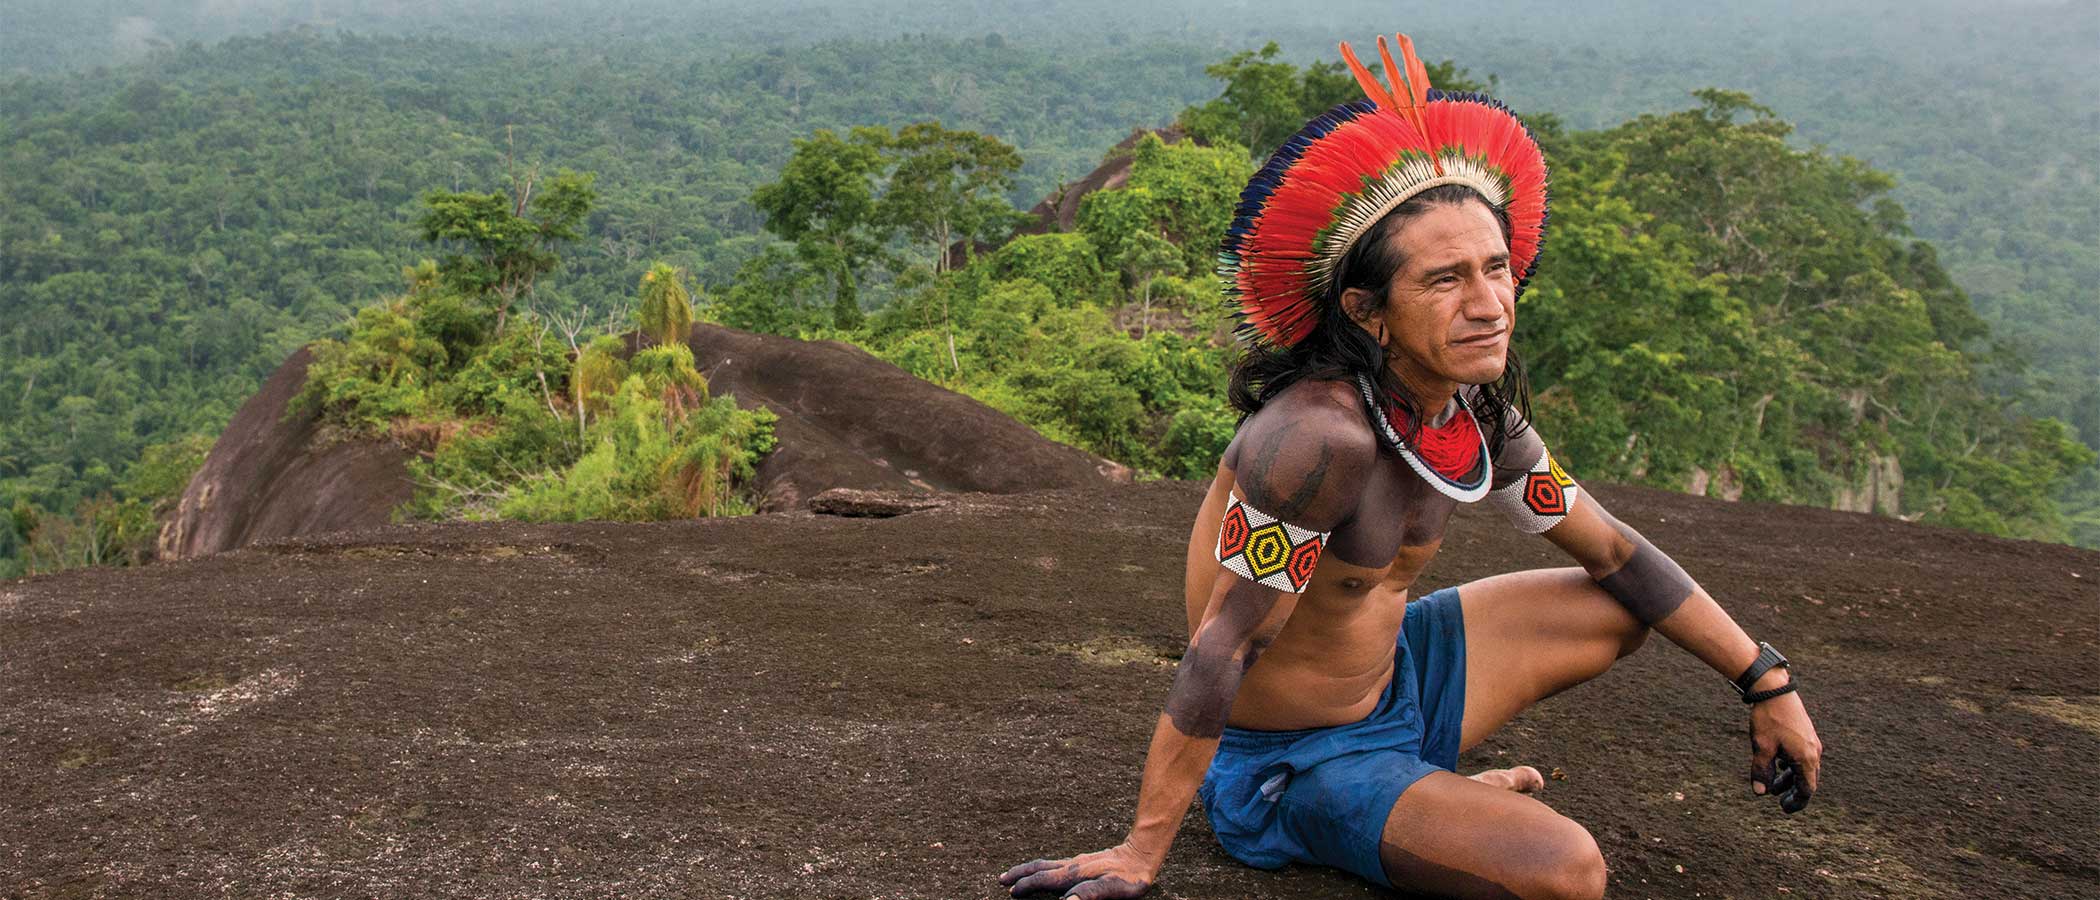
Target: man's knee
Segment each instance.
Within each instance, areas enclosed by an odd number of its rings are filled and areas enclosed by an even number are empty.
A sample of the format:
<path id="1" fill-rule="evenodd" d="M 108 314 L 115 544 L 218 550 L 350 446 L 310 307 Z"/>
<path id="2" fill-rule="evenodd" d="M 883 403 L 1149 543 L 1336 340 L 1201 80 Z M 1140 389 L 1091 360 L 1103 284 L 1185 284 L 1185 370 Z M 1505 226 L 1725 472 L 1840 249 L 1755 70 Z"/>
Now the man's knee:
<path id="1" fill-rule="evenodd" d="M 1556 829 L 1542 841 L 1521 885 L 1512 886 L 1514 892 L 1526 900 L 1598 900 L 1604 896 L 1607 883 L 1606 865 L 1594 839 L 1586 829 L 1571 820 L 1563 818 Z"/>

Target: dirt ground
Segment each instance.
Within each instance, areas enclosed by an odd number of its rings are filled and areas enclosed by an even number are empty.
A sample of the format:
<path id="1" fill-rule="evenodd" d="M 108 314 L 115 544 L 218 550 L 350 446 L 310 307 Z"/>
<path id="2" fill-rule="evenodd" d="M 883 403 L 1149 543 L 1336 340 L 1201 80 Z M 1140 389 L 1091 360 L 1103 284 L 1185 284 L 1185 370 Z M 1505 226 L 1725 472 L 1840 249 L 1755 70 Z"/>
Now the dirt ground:
<path id="1" fill-rule="evenodd" d="M 995 873 L 1029 857 L 1099 849 L 1127 829 L 1143 750 L 1181 648 L 1180 561 L 1198 488 L 1161 482 L 992 497 L 885 520 L 783 515 L 645 525 L 419 525 L 284 542 L 135 570 L 80 571 L 0 583 L 0 897 L 535 897 L 968 898 L 1001 896 Z M 2100 803 L 2091 792 L 2100 743 L 2100 554 L 1925 528 L 1868 516 L 1599 488 L 1605 503 L 1672 553 L 1750 629 L 1791 654 L 1828 749 L 1824 788 L 1808 812 L 1788 818 L 1746 790 L 1746 714 L 1720 679 L 1660 639 L 1602 678 L 1542 704 L 1465 759 L 1465 770 L 1523 762 L 1559 772 L 1541 798 L 1592 829 L 1612 867 L 1613 897 L 2060 897 L 2100 895 Z M 1154 897 L 1366 897 L 1382 892 L 1325 869 L 1251 870 L 1225 857 L 1194 813 Z M 1557 561 L 1545 542 L 1511 533 L 1490 511 L 1466 510 L 1422 589 Z"/>

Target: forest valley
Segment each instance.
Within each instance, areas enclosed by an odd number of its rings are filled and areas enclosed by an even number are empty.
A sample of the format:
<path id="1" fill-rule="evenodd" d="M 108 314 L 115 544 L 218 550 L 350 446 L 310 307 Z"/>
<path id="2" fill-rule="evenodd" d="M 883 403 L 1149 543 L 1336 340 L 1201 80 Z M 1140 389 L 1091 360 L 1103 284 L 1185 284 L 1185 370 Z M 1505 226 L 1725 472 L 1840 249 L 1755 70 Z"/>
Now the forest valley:
<path id="1" fill-rule="evenodd" d="M 1012 202 L 1044 191 L 1042 172 L 998 134 L 1038 134 L 1069 117 L 1097 152 L 1138 121 L 1119 103 L 1015 99 L 1021 85 L 924 82 L 937 94 L 799 133 L 743 117 L 748 104 L 823 104 L 816 72 L 751 57 L 704 76 L 723 91 L 673 97 L 657 86 L 612 76 L 486 138 L 462 134 L 502 102 L 369 70 L 429 65 L 415 41 L 275 37 L 168 55 L 160 78 L 131 81 L 96 103 L 68 103 L 53 82 L 16 81 L 8 107 L 35 109 L 2 132 L 9 171 L 45 173 L 13 184 L 4 219 L 0 388 L 0 576 L 146 560 L 161 516 L 240 400 L 294 347 L 319 338 L 304 398 L 345 434 L 387 435 L 418 452 L 414 518 L 641 519 L 748 512 L 740 484 L 772 442 L 770 416 L 711 393 L 682 337 L 695 319 L 753 331 L 854 343 L 914 374 L 971 396 L 1054 438 L 1161 478 L 1208 478 L 1237 423 L 1223 390 L 1235 347 L 1212 267 L 1240 189 L 1261 159 L 1307 119 L 1358 94 L 1339 64 L 1292 65 L 1271 45 L 1206 67 L 1223 90 L 1111 152 L 1129 158 L 1127 182 L 1085 195 L 1069 231 L 1045 226 Z M 1738 499 L 1837 507 L 2019 538 L 2100 544 L 2100 512 L 2063 498 L 2075 478 L 2091 482 L 2095 455 L 2062 420 L 2019 413 L 2006 385 L 2015 366 L 1889 194 L 1892 178 L 1854 159 L 1789 143 L 1791 125 L 1741 91 L 1702 90 L 1691 108 L 1579 131 L 1542 112 L 1526 117 L 1549 154 L 1553 204 L 1541 266 L 1520 302 L 1514 350 L 1530 372 L 1535 421 L 1577 477 Z M 268 84 L 267 54 L 340 73 L 266 91 L 206 91 L 222 61 Z M 925 112 L 961 98 L 1022 117 L 1005 128 L 951 129 Z M 902 84 L 906 53 L 857 58 L 851 44 L 825 51 Z M 574 127 L 560 117 L 602 101 L 628 119 L 621 129 Z M 1431 69 L 1439 88 L 1485 88 L 1449 61 Z M 462 51 L 464 68 L 499 66 L 493 51 Z M 937 53 L 965 55 L 994 49 L 935 43 Z M 259 121 L 300 139 L 263 140 Z"/>

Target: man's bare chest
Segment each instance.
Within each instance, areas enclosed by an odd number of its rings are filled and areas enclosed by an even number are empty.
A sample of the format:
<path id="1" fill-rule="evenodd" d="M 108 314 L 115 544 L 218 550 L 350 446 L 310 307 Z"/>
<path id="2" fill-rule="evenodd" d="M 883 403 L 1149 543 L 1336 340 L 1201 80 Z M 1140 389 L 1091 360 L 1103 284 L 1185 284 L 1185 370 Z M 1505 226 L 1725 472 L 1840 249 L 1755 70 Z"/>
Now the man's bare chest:
<path id="1" fill-rule="evenodd" d="M 1330 536 L 1327 553 L 1352 566 L 1389 571 L 1385 581 L 1404 574 L 1408 581 L 1427 563 L 1442 540 L 1457 501 L 1435 490 L 1396 457 L 1385 454 L 1364 487 L 1364 496 L 1354 515 Z"/>

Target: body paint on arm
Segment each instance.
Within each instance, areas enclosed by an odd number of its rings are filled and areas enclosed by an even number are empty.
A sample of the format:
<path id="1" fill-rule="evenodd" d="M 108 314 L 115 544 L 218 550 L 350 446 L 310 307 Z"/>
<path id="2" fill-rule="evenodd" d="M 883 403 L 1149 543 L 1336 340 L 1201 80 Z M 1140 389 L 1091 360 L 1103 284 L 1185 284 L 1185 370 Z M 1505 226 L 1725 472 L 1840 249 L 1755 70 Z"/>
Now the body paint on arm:
<path id="1" fill-rule="evenodd" d="M 1696 588 L 1696 584 L 1681 566 L 1636 531 L 1614 519 L 1609 519 L 1611 526 L 1633 545 L 1633 551 L 1624 564 L 1609 575 L 1596 579 L 1597 583 L 1645 625 L 1652 626 L 1677 610 Z"/>
<path id="2" fill-rule="evenodd" d="M 1221 735 L 1241 679 L 1275 635 L 1260 630 L 1282 596 L 1279 591 L 1253 581 L 1239 581 L 1230 587 L 1217 613 L 1204 624 L 1190 644 L 1178 667 L 1164 710 L 1176 729 L 1188 737 L 1213 738 Z"/>

